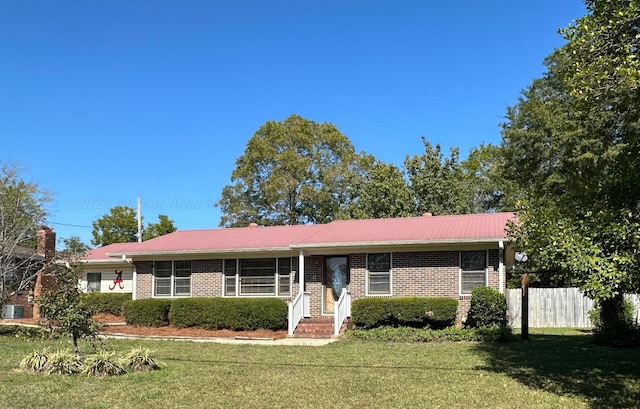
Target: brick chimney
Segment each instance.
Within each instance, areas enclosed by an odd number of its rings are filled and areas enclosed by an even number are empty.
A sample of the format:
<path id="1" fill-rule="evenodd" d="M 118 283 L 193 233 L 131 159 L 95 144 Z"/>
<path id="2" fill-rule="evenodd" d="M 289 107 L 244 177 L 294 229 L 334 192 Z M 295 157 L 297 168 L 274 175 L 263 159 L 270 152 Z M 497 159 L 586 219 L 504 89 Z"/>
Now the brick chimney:
<path id="1" fill-rule="evenodd" d="M 48 227 L 43 227 L 37 234 L 37 254 L 46 258 L 50 258 L 55 254 L 56 240 L 56 232 L 54 232 L 52 228 Z"/>

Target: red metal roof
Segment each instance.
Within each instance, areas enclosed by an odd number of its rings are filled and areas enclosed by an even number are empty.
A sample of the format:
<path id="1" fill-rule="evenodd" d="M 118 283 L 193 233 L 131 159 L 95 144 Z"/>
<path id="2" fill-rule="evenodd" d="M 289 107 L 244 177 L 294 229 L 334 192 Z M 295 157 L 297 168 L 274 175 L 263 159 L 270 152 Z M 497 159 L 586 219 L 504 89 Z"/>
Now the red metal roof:
<path id="1" fill-rule="evenodd" d="M 87 254 L 85 258 L 87 260 L 94 260 L 92 261 L 101 260 L 106 260 L 111 258 L 108 254 L 119 252 L 124 252 L 130 249 L 134 248 L 141 243 L 116 243 L 90 250 Z"/>
<path id="2" fill-rule="evenodd" d="M 508 220 L 515 218 L 514 213 L 489 213 L 485 214 L 409 217 L 401 218 L 334 221 L 318 232 L 296 243 L 291 247 L 310 247 L 324 245 L 334 245 L 386 243 L 393 244 L 411 243 L 458 242 L 480 241 L 487 240 L 493 241 L 506 238 L 505 228 Z"/>
<path id="3" fill-rule="evenodd" d="M 114 244 L 93 250 L 88 259 L 102 259 L 123 254 L 131 255 L 185 253 L 249 252 L 287 250 L 297 248 L 366 246 L 367 245 L 389 245 L 469 242 L 480 241 L 497 241 L 506 238 L 505 228 L 508 220 L 515 219 L 514 213 L 488 213 L 484 214 L 456 215 L 337 221 L 321 225 L 305 225 L 226 228 L 178 231 L 141 243 L 128 243 Z"/>

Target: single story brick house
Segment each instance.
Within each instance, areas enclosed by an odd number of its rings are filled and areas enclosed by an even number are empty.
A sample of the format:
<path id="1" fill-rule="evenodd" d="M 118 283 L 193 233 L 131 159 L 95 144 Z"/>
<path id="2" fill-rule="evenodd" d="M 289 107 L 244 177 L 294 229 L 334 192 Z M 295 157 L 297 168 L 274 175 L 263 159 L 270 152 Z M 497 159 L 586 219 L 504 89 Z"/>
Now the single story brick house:
<path id="1" fill-rule="evenodd" d="M 134 299 L 158 297 L 277 297 L 289 302 L 289 329 L 291 334 L 303 317 L 335 317 L 337 328 L 350 313 L 350 300 L 366 297 L 444 296 L 459 300 L 458 318 L 462 321 L 468 312 L 471 290 L 478 286 L 489 286 L 504 292 L 506 285 L 505 271 L 515 260 L 505 230 L 508 221 L 515 218 L 514 213 L 488 213 L 466 215 L 432 216 L 336 221 L 327 224 L 260 227 L 254 224 L 244 227 L 177 231 L 145 242 L 112 244 L 92 251 L 87 255 L 82 284 L 87 291 L 118 292 L 131 292 Z"/>

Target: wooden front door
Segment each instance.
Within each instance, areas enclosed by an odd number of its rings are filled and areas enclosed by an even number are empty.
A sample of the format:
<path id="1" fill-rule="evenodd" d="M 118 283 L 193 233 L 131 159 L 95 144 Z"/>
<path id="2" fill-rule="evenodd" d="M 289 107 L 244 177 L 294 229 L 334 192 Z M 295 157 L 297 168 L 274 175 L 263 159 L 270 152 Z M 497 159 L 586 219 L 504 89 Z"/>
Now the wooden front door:
<path id="1" fill-rule="evenodd" d="M 347 288 L 349 283 L 349 279 L 348 256 L 329 256 L 324 258 L 323 291 L 323 314 L 334 314 L 334 305 L 341 295 L 343 288 Z"/>

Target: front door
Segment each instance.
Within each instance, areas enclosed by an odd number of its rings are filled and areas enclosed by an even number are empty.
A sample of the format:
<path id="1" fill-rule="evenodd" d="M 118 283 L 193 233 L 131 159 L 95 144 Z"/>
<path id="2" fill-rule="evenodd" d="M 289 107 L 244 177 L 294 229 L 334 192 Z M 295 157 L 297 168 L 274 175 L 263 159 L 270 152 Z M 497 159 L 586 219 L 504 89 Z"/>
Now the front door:
<path id="1" fill-rule="evenodd" d="M 328 314 L 334 314 L 334 305 L 341 295 L 343 288 L 347 288 L 349 281 L 348 256 L 330 256 L 324 258 L 323 303 L 323 313 Z"/>

